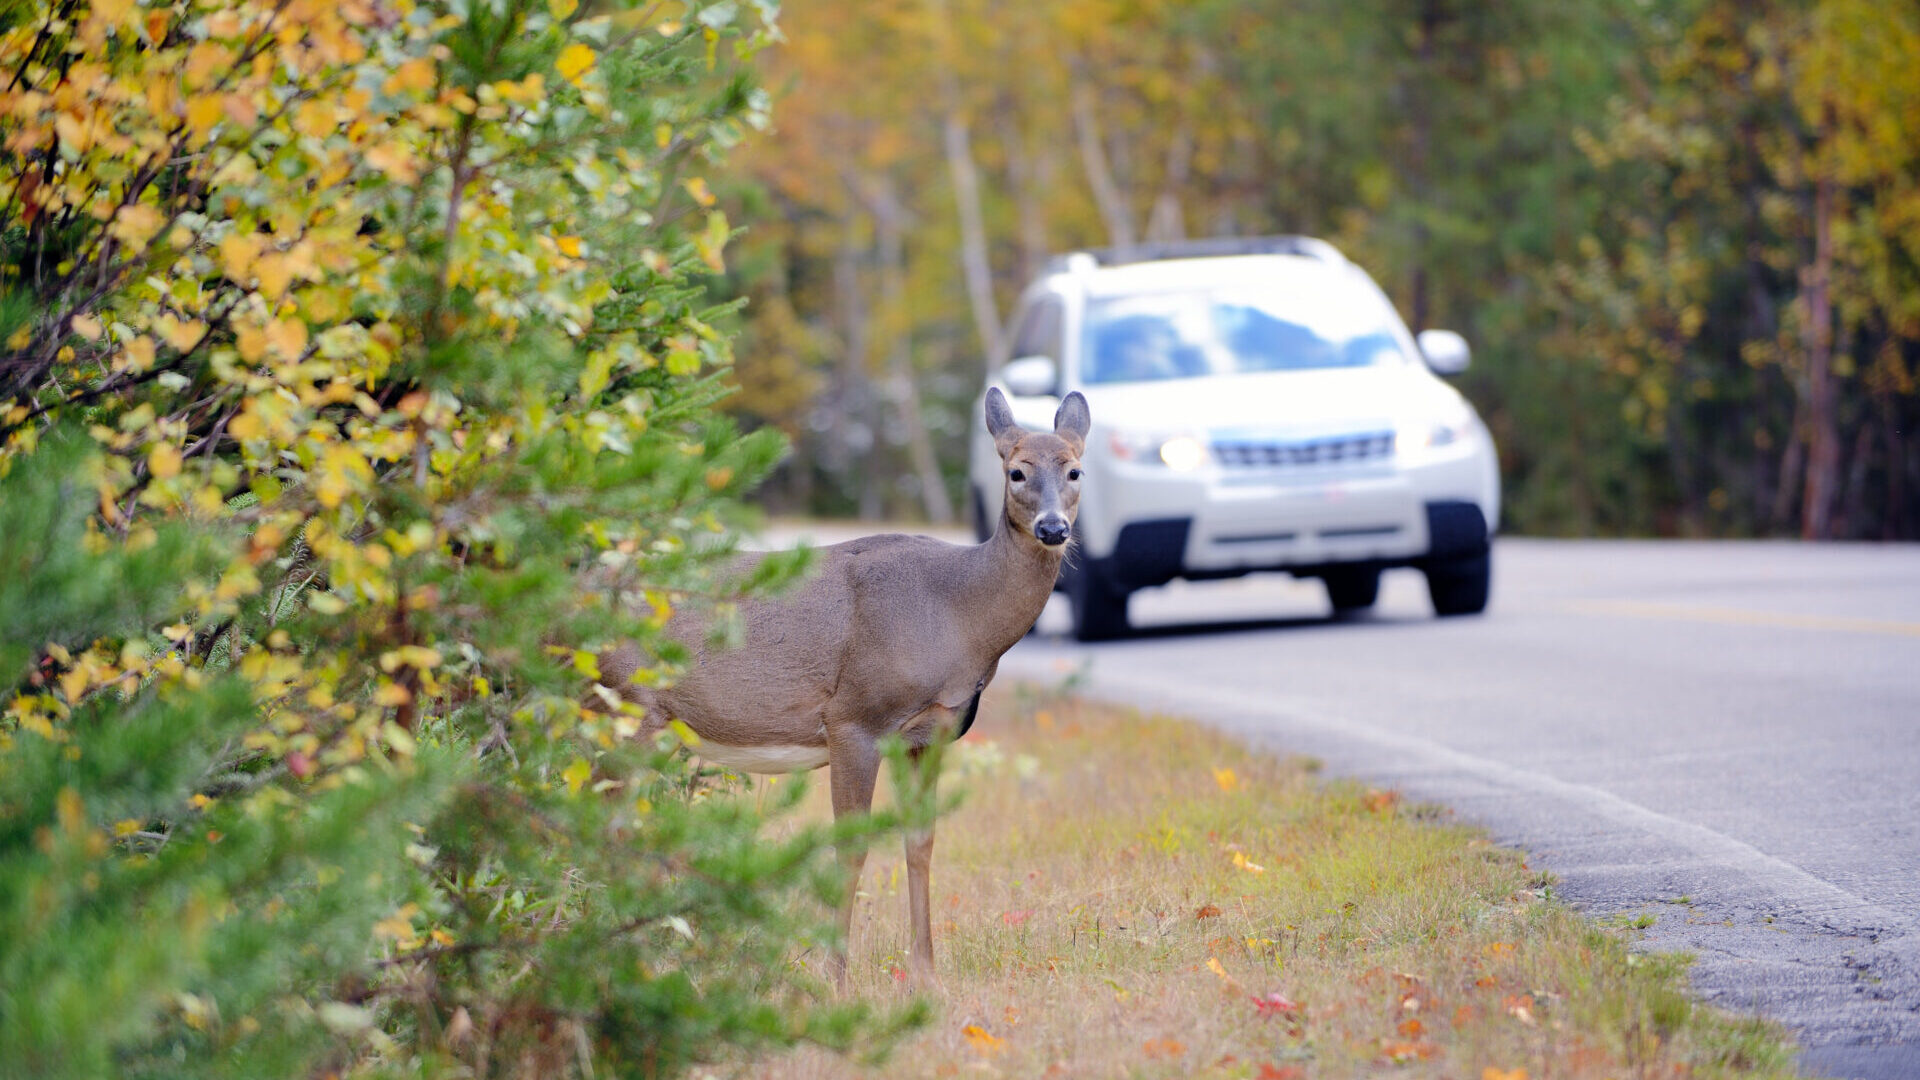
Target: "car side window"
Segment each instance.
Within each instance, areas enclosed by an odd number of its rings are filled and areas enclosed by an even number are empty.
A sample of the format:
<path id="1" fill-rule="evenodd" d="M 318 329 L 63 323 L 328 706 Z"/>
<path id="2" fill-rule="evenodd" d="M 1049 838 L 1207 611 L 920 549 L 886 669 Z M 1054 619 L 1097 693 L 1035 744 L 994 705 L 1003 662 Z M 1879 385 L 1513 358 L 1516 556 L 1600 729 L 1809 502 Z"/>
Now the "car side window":
<path id="1" fill-rule="evenodd" d="M 1046 356 L 1058 363 L 1062 361 L 1062 329 L 1063 317 L 1062 304 L 1057 297 L 1045 296 L 1029 308 L 1017 331 L 1011 352 L 1012 359 L 1034 356 Z"/>

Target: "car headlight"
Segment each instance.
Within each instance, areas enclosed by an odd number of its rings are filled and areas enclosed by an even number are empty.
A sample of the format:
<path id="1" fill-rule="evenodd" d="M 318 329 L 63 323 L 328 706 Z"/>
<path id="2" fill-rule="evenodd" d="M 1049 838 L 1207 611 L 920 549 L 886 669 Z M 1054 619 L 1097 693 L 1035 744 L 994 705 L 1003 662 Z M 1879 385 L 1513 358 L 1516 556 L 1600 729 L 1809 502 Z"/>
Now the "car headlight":
<path id="1" fill-rule="evenodd" d="M 1395 435 L 1395 453 L 1400 454 L 1448 446 L 1467 437 L 1472 430 L 1473 418 L 1470 414 L 1445 421 L 1405 423 L 1399 426 Z"/>
<path id="2" fill-rule="evenodd" d="M 1109 444 L 1113 454 L 1119 460 L 1143 464 L 1159 464 L 1178 472 L 1190 471 L 1203 465 L 1210 457 L 1210 452 L 1204 439 L 1194 434 L 1171 434 L 1115 431 L 1110 435 Z"/>

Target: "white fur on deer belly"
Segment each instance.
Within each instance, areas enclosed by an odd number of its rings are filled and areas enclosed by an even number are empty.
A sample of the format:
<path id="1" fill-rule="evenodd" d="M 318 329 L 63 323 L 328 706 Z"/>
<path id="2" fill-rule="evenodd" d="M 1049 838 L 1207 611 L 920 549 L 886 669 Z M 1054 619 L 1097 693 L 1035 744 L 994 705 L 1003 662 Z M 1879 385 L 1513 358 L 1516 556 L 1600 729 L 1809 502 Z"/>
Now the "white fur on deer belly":
<path id="1" fill-rule="evenodd" d="M 735 771 L 758 773 L 783 773 L 815 769 L 826 765 L 830 761 L 827 746 L 779 745 L 751 746 L 735 746 L 704 740 L 695 748 L 699 756 Z"/>

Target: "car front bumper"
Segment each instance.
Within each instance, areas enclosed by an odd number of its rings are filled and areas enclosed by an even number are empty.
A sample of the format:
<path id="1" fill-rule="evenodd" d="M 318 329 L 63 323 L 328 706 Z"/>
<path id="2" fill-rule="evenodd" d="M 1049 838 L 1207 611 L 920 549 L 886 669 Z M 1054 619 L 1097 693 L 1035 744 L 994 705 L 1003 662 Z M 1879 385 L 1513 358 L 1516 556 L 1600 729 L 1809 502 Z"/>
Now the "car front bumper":
<path id="1" fill-rule="evenodd" d="M 1152 467 L 1115 468 L 1109 482 L 1116 498 L 1082 508 L 1083 555 L 1117 583 L 1140 588 L 1176 578 L 1227 577 L 1262 569 L 1307 572 L 1337 564 L 1403 565 L 1424 559 L 1474 554 L 1486 549 L 1497 496 L 1488 496 L 1488 461 L 1476 452 L 1462 452 L 1386 469 L 1332 472 L 1306 477 L 1216 468 L 1183 475 Z"/>

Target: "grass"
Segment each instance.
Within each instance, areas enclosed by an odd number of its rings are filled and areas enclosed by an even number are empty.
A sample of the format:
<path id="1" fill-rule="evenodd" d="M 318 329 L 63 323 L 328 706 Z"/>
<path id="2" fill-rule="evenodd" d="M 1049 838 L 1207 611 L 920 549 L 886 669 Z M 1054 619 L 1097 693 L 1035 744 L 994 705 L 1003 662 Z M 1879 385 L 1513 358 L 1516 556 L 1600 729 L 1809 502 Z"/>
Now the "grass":
<path id="1" fill-rule="evenodd" d="M 713 1077 L 1131 1077 L 1308 1078 L 1403 1076 L 1497 1079 L 1794 1076 L 1791 1045 L 1773 1025 L 1696 1006 L 1686 992 L 1684 958 L 1632 953 L 1633 926 L 1600 927 L 1551 897 L 1548 878 L 1477 832 L 1390 793 L 1317 778 L 1310 762 L 1280 760 L 1186 722 L 1024 690 L 991 694 L 975 731 L 950 754 L 942 789 L 965 791 L 960 808 L 941 820 L 932 874 L 939 987 L 930 992 L 936 1019 L 881 1065 L 865 1066 L 816 1050 L 710 1069 Z M 908 994 L 904 864 L 894 844 L 874 848 L 854 916 L 853 992 L 880 1001 Z M 813 813 L 825 814 L 825 784 L 812 791 Z"/>

